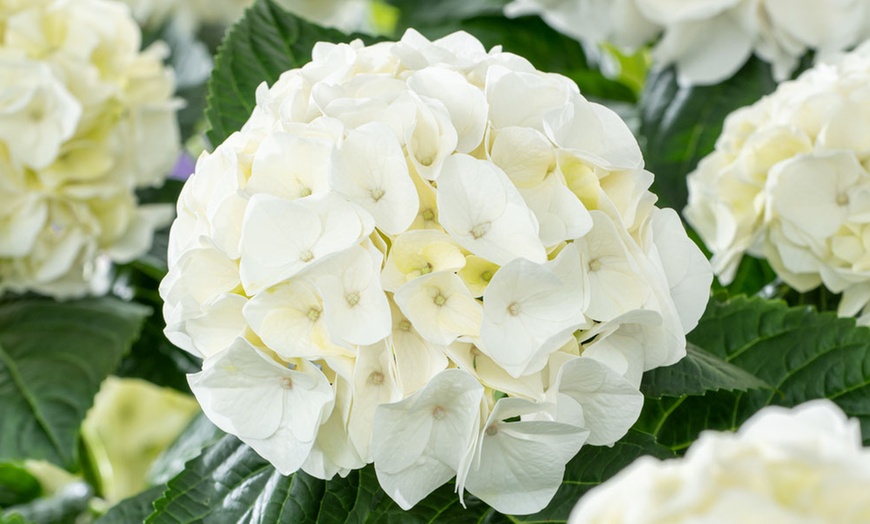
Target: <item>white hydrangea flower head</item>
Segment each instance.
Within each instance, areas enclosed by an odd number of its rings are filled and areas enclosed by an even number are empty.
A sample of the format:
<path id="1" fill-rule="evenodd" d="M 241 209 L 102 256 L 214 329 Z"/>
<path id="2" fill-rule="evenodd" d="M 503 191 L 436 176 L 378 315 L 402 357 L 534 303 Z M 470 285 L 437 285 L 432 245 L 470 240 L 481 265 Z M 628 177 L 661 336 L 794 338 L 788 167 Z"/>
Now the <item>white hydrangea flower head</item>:
<path id="1" fill-rule="evenodd" d="M 496 48 L 487 52 L 475 38 L 460 31 L 433 42 L 410 29 L 399 42 L 315 45 L 312 63 L 283 74 L 273 86 L 260 85 L 251 119 L 212 153 L 203 155 L 181 195 L 169 245 L 169 273 L 161 285 L 169 339 L 204 359 L 204 371 L 190 378 L 192 389 L 213 422 L 247 442 L 285 473 L 300 469 L 324 479 L 373 462 L 382 488 L 405 509 L 451 479 L 502 512 L 533 513 L 547 504 L 560 484 L 566 464 L 585 443 L 608 446 L 623 436 L 639 415 L 643 397 L 638 389 L 642 371 L 677 362 L 685 353 L 685 335 L 697 322 L 707 302 L 712 273 L 707 261 L 686 235 L 675 212 L 656 208 L 637 142 L 616 114 L 583 98 L 570 79 L 537 71 L 525 59 Z"/>
<path id="2" fill-rule="evenodd" d="M 0 293 L 33 291 L 63 299 L 100 291 L 111 262 L 128 263 L 149 249 L 154 230 L 168 224 L 173 214 L 171 205 L 138 205 L 134 192 L 138 188 L 160 185 L 176 160 L 180 140 L 176 118 L 177 102 L 173 99 L 174 75 L 162 65 L 168 51 L 160 42 L 140 52 L 141 33 L 125 6 L 106 0 L 4 2 L 0 8 L 0 135 L 0 284 Z"/>
<path id="3" fill-rule="evenodd" d="M 509 17 L 537 13 L 552 27 L 574 38 L 594 45 L 607 42 L 632 51 L 655 41 L 652 53 L 655 67 L 676 66 L 681 85 L 714 84 L 730 78 L 754 54 L 772 65 L 775 78 L 779 81 L 787 79 L 807 52 L 812 51 L 821 57 L 853 47 L 870 37 L 870 4 L 863 0 L 835 0 L 823 2 L 811 0 L 514 0 L 504 8 Z"/>
<path id="4" fill-rule="evenodd" d="M 254 0 L 119 0 L 130 6 L 137 22 L 146 27 L 158 27 L 173 19 L 189 30 L 195 30 L 204 24 L 231 25 L 243 15 L 245 9 L 252 5 Z M 278 5 L 286 10 L 310 21 L 326 27 L 333 27 L 345 32 L 362 31 L 370 28 L 371 4 L 372 0 L 272 0 Z"/>
<path id="5" fill-rule="evenodd" d="M 870 208 L 870 141 L 866 132 L 870 127 L 870 89 L 870 45 L 865 45 L 854 52 L 809 70 L 796 80 L 781 84 L 775 93 L 728 116 L 714 151 L 700 162 L 696 170 L 688 176 L 689 202 L 684 214 L 713 253 L 712 264 L 722 283 L 731 282 L 744 253 L 766 258 L 783 281 L 801 293 L 822 285 L 835 293 L 844 293 L 838 310 L 843 317 L 855 315 L 870 304 L 870 230 L 867 225 Z"/>
<path id="6" fill-rule="evenodd" d="M 831 401 L 823 399 L 808 402 L 792 409 L 773 406 L 764 408 L 751 418 L 735 433 L 708 431 L 702 433 L 683 458 L 661 461 L 651 457 L 642 457 L 610 479 L 582 497 L 569 518 L 568 524 L 672 524 L 741 522 L 755 523 L 768 522 L 804 524 L 825 522 L 854 523 L 870 521 L 870 499 L 866 495 L 870 486 L 870 449 L 863 448 L 859 420 L 849 418 Z"/>

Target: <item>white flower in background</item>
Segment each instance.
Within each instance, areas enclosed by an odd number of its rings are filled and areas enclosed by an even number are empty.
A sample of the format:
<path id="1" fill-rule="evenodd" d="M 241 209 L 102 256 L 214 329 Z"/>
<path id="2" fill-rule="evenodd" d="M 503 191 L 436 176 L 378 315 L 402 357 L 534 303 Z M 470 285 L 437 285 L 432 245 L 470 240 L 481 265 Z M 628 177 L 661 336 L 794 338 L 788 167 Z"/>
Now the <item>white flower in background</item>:
<path id="1" fill-rule="evenodd" d="M 62 299 L 105 290 L 105 278 L 112 262 L 127 263 L 148 250 L 154 231 L 168 223 L 173 213 L 170 205 L 138 205 L 134 190 L 161 184 L 174 163 L 179 146 L 173 74 L 162 65 L 168 49 L 160 43 L 140 52 L 140 31 L 124 6 L 107 0 L 66 1 L 36 0 L 0 7 L 3 30 L 0 40 L 0 203 L 0 293 L 34 291 Z"/>
<path id="2" fill-rule="evenodd" d="M 189 380 L 205 411 L 220 427 L 242 438 L 285 473 L 299 468 L 324 479 L 373 462 L 381 485 L 400 506 L 407 509 L 455 476 L 461 497 L 466 490 L 504 513 L 533 513 L 546 505 L 559 487 L 565 466 L 585 442 L 606 446 L 621 438 L 638 417 L 643 398 L 638 389 L 642 371 L 675 362 L 685 354 L 685 336 L 704 311 L 712 272 L 673 214 L 655 208 L 638 146 L 625 124 L 606 108 L 586 101 L 565 77 L 538 72 L 523 58 L 494 49 L 488 53 L 470 34 L 455 33 L 433 43 L 411 30 L 397 43 L 316 45 L 311 64 L 286 73 L 270 88 L 261 84 L 251 119 L 211 154 L 204 154 L 181 194 L 169 246 L 169 273 L 161 285 L 168 335 L 177 345 L 205 358 L 204 371 Z"/>
<path id="3" fill-rule="evenodd" d="M 173 19 L 183 27 L 193 30 L 204 24 L 231 25 L 243 15 L 245 9 L 255 2 L 251 0 L 119 0 L 129 5 L 137 22 L 146 27 L 158 27 Z M 336 28 L 346 32 L 361 31 L 370 28 L 370 5 L 372 0 L 272 0 L 281 8 L 320 25 Z"/>
<path id="4" fill-rule="evenodd" d="M 843 293 L 838 312 L 845 317 L 868 311 L 870 296 L 870 172 L 867 167 L 870 156 L 870 90 L 870 46 L 865 45 L 834 63 L 817 65 L 796 80 L 782 84 L 775 93 L 728 116 L 715 148 L 689 177 L 689 204 L 684 214 L 713 253 L 712 264 L 722 283 L 730 283 L 744 253 L 767 259 L 779 276 L 790 286 L 802 293 L 821 285 L 835 293 Z"/>
<path id="5" fill-rule="evenodd" d="M 670 524 L 743 522 L 750 523 L 854 523 L 870 521 L 870 499 L 866 495 L 870 487 L 870 449 L 863 448 L 859 420 L 847 418 L 837 405 L 827 400 L 814 400 L 792 409 L 768 407 L 755 414 L 735 433 L 707 431 L 689 448 L 684 458 L 660 461 L 651 457 L 643 457 L 582 497 L 569 518 L 569 524 Z"/>
<path id="6" fill-rule="evenodd" d="M 862 0 L 833 0 L 825 2 L 813 0 L 514 0 L 504 8 L 509 17 L 537 13 L 552 27 L 574 38 L 593 45 L 605 42 L 633 51 L 648 43 L 655 43 L 652 52 L 654 65 L 658 67 L 676 66 L 680 83 L 684 85 L 717 83 L 733 76 L 752 54 L 772 64 L 775 78 L 779 81 L 786 80 L 804 55 L 811 51 L 822 57 L 855 46 L 870 36 L 870 4 Z"/>

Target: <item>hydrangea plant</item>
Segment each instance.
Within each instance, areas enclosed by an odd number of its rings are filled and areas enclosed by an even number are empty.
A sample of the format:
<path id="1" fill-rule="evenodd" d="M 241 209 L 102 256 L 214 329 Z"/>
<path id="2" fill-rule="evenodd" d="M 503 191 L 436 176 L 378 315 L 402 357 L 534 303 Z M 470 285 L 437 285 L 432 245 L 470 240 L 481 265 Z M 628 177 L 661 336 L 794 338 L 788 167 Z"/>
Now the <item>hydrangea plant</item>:
<path id="1" fill-rule="evenodd" d="M 124 6 L 107 0 L 86 0 L 74 2 L 35 0 L 31 2 L 6 2 L 0 8 L 0 70 L 4 79 L 0 113 L 1 174 L 0 181 L 0 293 L 33 291 L 65 299 L 107 289 L 106 276 L 111 262 L 129 262 L 148 250 L 155 230 L 166 225 L 173 218 L 171 205 L 139 205 L 134 190 L 161 184 L 176 159 L 179 139 L 172 72 L 162 65 L 168 49 L 158 43 L 140 52 L 140 31 Z"/>
<path id="2" fill-rule="evenodd" d="M 685 215 L 713 253 L 712 264 L 721 281 L 727 284 L 733 279 L 744 253 L 767 259 L 780 277 L 791 287 L 803 293 L 823 284 L 830 291 L 843 294 L 839 307 L 840 315 L 853 316 L 865 310 L 870 299 L 870 270 L 868 266 L 867 221 L 870 175 L 866 166 L 869 143 L 863 130 L 870 126 L 870 114 L 867 110 L 867 82 L 870 77 L 870 47 L 866 46 L 829 64 L 820 64 L 795 80 L 781 84 L 775 93 L 729 115 L 714 151 L 688 177 L 690 196 Z"/>
<path id="3" fill-rule="evenodd" d="M 642 457 L 609 481 L 594 489 L 580 501 L 568 520 L 568 524 L 640 524 L 704 522 L 863 522 L 870 519 L 870 501 L 865 495 L 870 486 L 870 449 L 863 447 L 858 420 L 848 418 L 833 402 L 824 399 L 806 403 L 791 409 L 774 406 L 764 408 L 751 418 L 735 433 L 709 431 L 702 434 L 681 459 L 661 461 L 650 457 Z M 623 503 L 630 496 L 631 504 Z"/>
<path id="4" fill-rule="evenodd" d="M 397 43 L 316 44 L 311 62 L 258 89 L 256 107 L 244 127 L 200 160 L 180 198 L 169 246 L 169 273 L 161 285 L 168 336 L 176 345 L 205 358 L 203 372 L 190 377 L 191 388 L 211 420 L 240 438 L 286 474 L 300 469 L 325 480 L 373 462 L 382 488 L 406 509 L 455 476 L 460 497 L 464 488 L 504 513 L 531 513 L 544 507 L 560 485 L 565 465 L 583 444 L 610 445 L 623 436 L 639 415 L 643 397 L 638 389 L 643 371 L 677 362 L 685 353 L 685 336 L 703 312 L 712 275 L 704 256 L 687 237 L 675 212 L 656 208 L 637 142 L 615 112 L 586 100 L 566 77 L 537 71 L 527 60 L 496 48 L 488 52 L 468 33 L 455 33 L 432 42 L 411 29 Z"/>
<path id="5" fill-rule="evenodd" d="M 633 51 L 654 40 L 652 53 L 655 66 L 662 68 L 675 64 L 680 82 L 685 85 L 707 85 L 719 83 L 733 76 L 753 54 L 770 63 L 777 81 L 786 80 L 798 65 L 801 58 L 809 51 L 825 55 L 852 47 L 870 36 L 870 6 L 861 0 L 837 0 L 823 3 L 812 0 L 695 0 L 688 1 L 655 0 L 515 0 L 506 6 L 505 11 L 510 17 L 537 12 L 555 28 L 573 37 L 595 44 L 607 42 Z"/>

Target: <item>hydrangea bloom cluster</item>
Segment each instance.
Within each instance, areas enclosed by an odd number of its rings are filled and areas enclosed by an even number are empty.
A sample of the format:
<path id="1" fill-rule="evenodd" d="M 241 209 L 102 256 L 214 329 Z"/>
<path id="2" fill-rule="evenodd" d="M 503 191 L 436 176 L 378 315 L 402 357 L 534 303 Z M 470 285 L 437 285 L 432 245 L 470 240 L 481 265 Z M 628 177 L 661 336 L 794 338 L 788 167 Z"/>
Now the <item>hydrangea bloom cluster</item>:
<path id="1" fill-rule="evenodd" d="M 169 244 L 170 271 L 161 286 L 168 337 L 180 347 L 204 357 L 203 371 L 190 377 L 191 387 L 209 417 L 221 428 L 239 437 L 286 474 L 301 469 L 322 479 L 373 463 L 382 488 L 406 509 L 455 476 L 459 493 L 466 489 L 504 513 L 529 513 L 544 507 L 560 485 L 565 465 L 584 443 L 606 446 L 620 438 L 637 419 L 643 400 L 638 388 L 643 371 L 678 361 L 685 353 L 685 333 L 695 325 L 707 302 L 712 271 L 673 211 L 656 208 L 637 142 L 614 112 L 584 99 L 569 78 L 537 71 L 527 60 L 496 48 L 488 53 L 474 37 L 460 31 L 432 43 L 411 29 L 396 43 L 316 44 L 311 64 L 283 74 L 272 87 L 259 86 L 255 111 L 243 128 L 199 161 L 180 198 Z"/>
<path id="2" fill-rule="evenodd" d="M 654 63 L 659 67 L 676 66 L 681 84 L 714 84 L 731 77 L 753 54 L 772 64 L 775 77 L 780 81 L 787 79 L 803 55 L 810 51 L 822 55 L 843 50 L 856 45 L 870 36 L 870 4 L 863 0 L 834 0 L 822 2 L 815 0 L 514 0 L 506 8 L 506 14 L 513 16 L 532 13 L 539 14 L 554 28 L 577 39 L 594 44 L 609 42 L 632 51 L 660 36 L 653 50 Z"/>
<path id="3" fill-rule="evenodd" d="M 662 524 L 748 522 L 804 523 L 827 522 L 847 523 L 870 522 L 870 450 L 863 448 L 859 420 L 850 419 L 830 400 L 814 400 L 791 410 L 775 406 L 765 408 L 748 420 L 736 433 L 704 432 L 690 448 L 684 458 L 662 461 L 649 457 L 642 457 L 608 481 L 592 490 L 581 499 L 569 519 L 569 524 Z"/>
<path id="4" fill-rule="evenodd" d="M 173 75 L 161 62 L 169 50 L 158 44 L 140 53 L 140 31 L 125 6 L 106 0 L 29 0 L 25 2 L 4 2 L 0 8 L 0 73 L 3 79 L 0 102 L 0 291 L 24 292 L 30 290 L 62 298 L 87 293 L 112 261 L 128 262 L 149 249 L 154 228 L 168 224 L 172 216 L 172 206 L 139 206 L 133 189 L 161 184 L 177 155 L 179 138 Z"/>
<path id="5" fill-rule="evenodd" d="M 187 29 L 194 30 L 204 24 L 231 25 L 242 16 L 244 10 L 252 4 L 254 0 L 121 0 L 130 6 L 137 21 L 144 26 L 158 27 L 171 19 L 175 20 Z M 286 10 L 323 26 L 334 27 L 346 32 L 364 30 L 368 25 L 371 0 L 272 0 Z"/>
<path id="6" fill-rule="evenodd" d="M 839 314 L 853 316 L 870 303 L 870 175 L 870 139 L 866 133 L 870 126 L 870 44 L 831 64 L 820 64 L 794 81 L 781 84 L 775 93 L 750 106 L 737 110 L 728 117 L 713 153 L 704 158 L 689 178 L 689 204 L 684 214 L 712 252 L 713 269 L 724 283 L 730 283 L 744 253 L 766 258 L 780 277 L 791 287 L 803 293 L 822 284 L 834 293 L 843 293 Z"/>

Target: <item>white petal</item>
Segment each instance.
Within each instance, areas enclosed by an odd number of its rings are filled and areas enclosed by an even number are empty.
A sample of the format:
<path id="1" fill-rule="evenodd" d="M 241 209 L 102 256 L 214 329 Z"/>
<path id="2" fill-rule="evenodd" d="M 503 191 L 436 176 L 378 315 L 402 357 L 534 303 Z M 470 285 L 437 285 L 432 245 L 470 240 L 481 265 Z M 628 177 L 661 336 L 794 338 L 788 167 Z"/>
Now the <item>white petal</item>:
<path id="1" fill-rule="evenodd" d="M 437 199 L 441 224 L 458 243 L 473 253 L 500 265 L 504 264 L 515 258 L 522 257 L 540 263 L 546 262 L 546 254 L 538 235 L 538 222 L 504 172 L 489 162 L 458 154 L 452 156 L 445 161 L 438 183 Z"/>
<path id="2" fill-rule="evenodd" d="M 257 293 L 245 306 L 244 315 L 251 328 L 263 341 L 271 349 L 284 358 L 303 358 L 316 359 L 321 358 L 326 354 L 342 353 L 347 351 L 334 345 L 327 334 L 322 299 L 310 283 L 299 280 L 291 280 Z"/>
<path id="3" fill-rule="evenodd" d="M 246 292 L 250 295 L 293 276 L 318 262 L 321 258 L 348 248 L 370 234 L 374 225 L 366 212 L 335 194 L 329 193 L 290 201 L 264 194 L 257 194 L 251 198 L 245 213 L 240 244 L 241 261 L 238 267 Z"/>
<path id="4" fill-rule="evenodd" d="M 835 152 L 822 155 L 800 155 L 779 163 L 771 171 L 768 181 L 768 205 L 778 214 L 795 225 L 803 232 L 816 239 L 823 239 L 834 234 L 846 218 L 848 211 L 848 189 L 854 185 L 862 175 L 867 176 L 852 152 Z"/>
<path id="5" fill-rule="evenodd" d="M 557 276 L 550 268 L 522 259 L 516 259 L 497 271 L 484 294 L 484 314 L 481 330 L 482 349 L 514 377 L 541 369 L 545 363 L 545 356 L 538 352 L 549 339 L 567 330 L 569 334 L 585 321 L 581 307 L 584 289 L 576 289 Z"/>
<path id="6" fill-rule="evenodd" d="M 265 439 L 247 438 L 241 439 L 267 460 L 284 476 L 295 472 L 307 461 L 322 421 L 327 420 L 332 410 L 334 394 L 327 380 L 317 368 L 310 364 L 305 364 L 301 372 L 294 375 L 293 387 L 285 400 L 284 421 L 273 435 Z"/>
<path id="7" fill-rule="evenodd" d="M 354 371 L 353 392 L 353 402 L 348 422 L 347 430 L 351 441 L 360 457 L 367 462 L 372 462 L 371 450 L 372 424 L 375 409 L 378 405 L 399 401 L 403 397 L 397 381 L 392 348 L 385 340 L 375 344 L 358 348 Z"/>
<path id="8" fill-rule="evenodd" d="M 426 385 L 435 375 L 447 367 L 448 361 L 445 355 L 443 346 L 432 344 L 425 340 L 402 313 L 394 301 L 390 301 L 393 323 L 392 342 L 396 368 L 397 378 L 404 394 L 409 395 Z"/>
<path id="9" fill-rule="evenodd" d="M 638 143 L 625 123 L 615 112 L 599 104 L 588 102 L 579 94 L 574 93 L 567 104 L 547 114 L 544 121 L 544 128 L 547 135 L 556 145 L 569 150 L 578 157 L 607 170 L 626 169 L 642 169 L 643 160 Z"/>
<path id="10" fill-rule="evenodd" d="M 568 247 L 578 249 L 581 257 L 581 269 L 588 273 L 590 303 L 586 311 L 586 316 L 599 321 L 606 321 L 628 311 L 641 308 L 647 299 L 649 292 L 649 284 L 645 282 L 640 270 L 626 243 L 634 241 L 623 231 L 618 231 L 622 224 L 614 224 L 612 220 L 600 211 L 592 211 L 593 227 L 588 234 Z"/>
<path id="11" fill-rule="evenodd" d="M 471 453 L 479 431 L 481 402 L 483 402 L 483 388 L 475 379 L 463 371 L 454 369 L 443 371 L 434 377 L 426 387 L 401 402 L 380 405 L 375 411 L 372 442 L 375 467 L 380 485 L 403 509 L 408 509 L 452 477 L 461 464 Z"/>
<path id="12" fill-rule="evenodd" d="M 395 294 L 395 302 L 417 331 L 429 342 L 439 345 L 448 345 L 461 336 L 478 336 L 481 322 L 481 306 L 471 295 L 459 277 L 450 271 L 445 271 L 422 276 L 412 280 L 397 290 Z"/>
<path id="13" fill-rule="evenodd" d="M 526 415 L 546 409 L 546 405 L 536 404 L 521 399 L 503 398 L 497 402 L 481 434 L 479 453 L 465 479 L 464 488 L 500 512 L 506 514 L 524 515 L 539 511 L 547 505 L 561 485 L 566 463 L 579 451 L 589 433 L 588 429 L 552 421 L 529 421 L 503 422 L 508 418 Z"/>
<path id="14" fill-rule="evenodd" d="M 324 193 L 330 189 L 327 183 L 327 168 L 329 156 L 333 148 L 333 141 L 323 138 L 301 137 L 286 133 L 274 133 L 265 137 L 259 146 L 254 156 L 251 168 L 251 175 L 245 188 L 248 193 L 265 193 L 291 200 L 305 197 L 312 194 Z"/>
<path id="15" fill-rule="evenodd" d="M 726 13 L 711 19 L 696 22 L 692 21 L 670 26 L 653 51 L 654 59 L 663 65 L 677 63 L 678 81 L 683 86 L 715 84 L 729 78 L 736 73 L 751 55 L 753 38 L 735 20 Z"/>
<path id="16" fill-rule="evenodd" d="M 587 233 L 592 227 L 592 220 L 588 210 L 572 191 L 554 175 L 549 177 L 542 183 L 530 188 L 523 188 L 519 190 L 528 206 L 535 214 L 540 225 L 539 235 L 543 244 L 548 247 L 557 245 L 561 242 L 581 237 Z"/>
<path id="17" fill-rule="evenodd" d="M 243 335 L 247 327 L 247 323 L 242 313 L 243 308 L 248 301 L 244 296 L 233 294 L 222 294 L 215 300 L 209 302 L 204 305 L 202 314 L 187 321 L 186 328 L 196 349 L 206 358 L 216 354 L 231 345 L 236 338 Z"/>
<path id="18" fill-rule="evenodd" d="M 329 182 L 332 189 L 343 195 L 370 213 L 379 229 L 391 235 L 401 233 L 412 223 L 419 209 L 419 202 L 414 185 L 410 177 L 402 149 L 392 130 L 385 124 L 375 122 L 363 125 L 349 133 L 339 149 L 334 151 L 329 168 Z"/>
<path id="19" fill-rule="evenodd" d="M 421 96 L 439 100 L 446 108 L 450 115 L 451 122 L 458 136 L 456 151 L 460 153 L 469 153 L 478 147 L 483 138 L 487 122 L 488 104 L 482 91 L 471 84 L 460 74 L 449 69 L 435 68 L 427 68 L 416 72 L 408 78 L 407 83 L 409 88 Z"/>
<path id="20" fill-rule="evenodd" d="M 465 264 L 466 258 L 459 246 L 445 233 L 435 230 L 412 230 L 404 233 L 393 239 L 391 247 L 382 274 L 384 289 L 390 291 L 394 291 L 413 278 L 434 272 L 461 269 Z"/>
<path id="21" fill-rule="evenodd" d="M 643 403 L 643 396 L 638 389 L 617 373 L 605 365 L 593 359 L 581 357 L 563 364 L 559 372 L 556 389 L 559 393 L 569 397 L 582 406 L 586 426 L 590 431 L 588 443 L 594 445 L 609 445 L 619 440 L 638 419 Z"/>
<path id="22" fill-rule="evenodd" d="M 331 257 L 314 269 L 311 276 L 322 295 L 327 328 L 332 342 L 365 345 L 374 344 L 387 336 L 391 328 L 390 308 L 380 282 L 379 270 L 383 256 L 375 248 L 368 250 L 360 246 L 355 246 Z"/>
<path id="23" fill-rule="evenodd" d="M 492 66 L 487 73 L 485 92 L 490 108 L 490 119 L 492 127 L 498 129 L 514 126 L 529 127 L 542 131 L 542 116 L 554 109 L 562 106 L 577 89 L 575 85 L 553 75 L 548 76 L 538 72 L 530 73 L 512 71 L 500 66 Z"/>
<path id="24" fill-rule="evenodd" d="M 713 276 L 709 262 L 697 246 L 688 237 L 676 212 L 671 209 L 660 209 L 654 214 L 651 222 L 656 249 L 667 278 L 671 297 L 679 314 L 684 333 L 691 331 L 696 325 L 706 308 L 709 297 L 709 290 Z"/>

